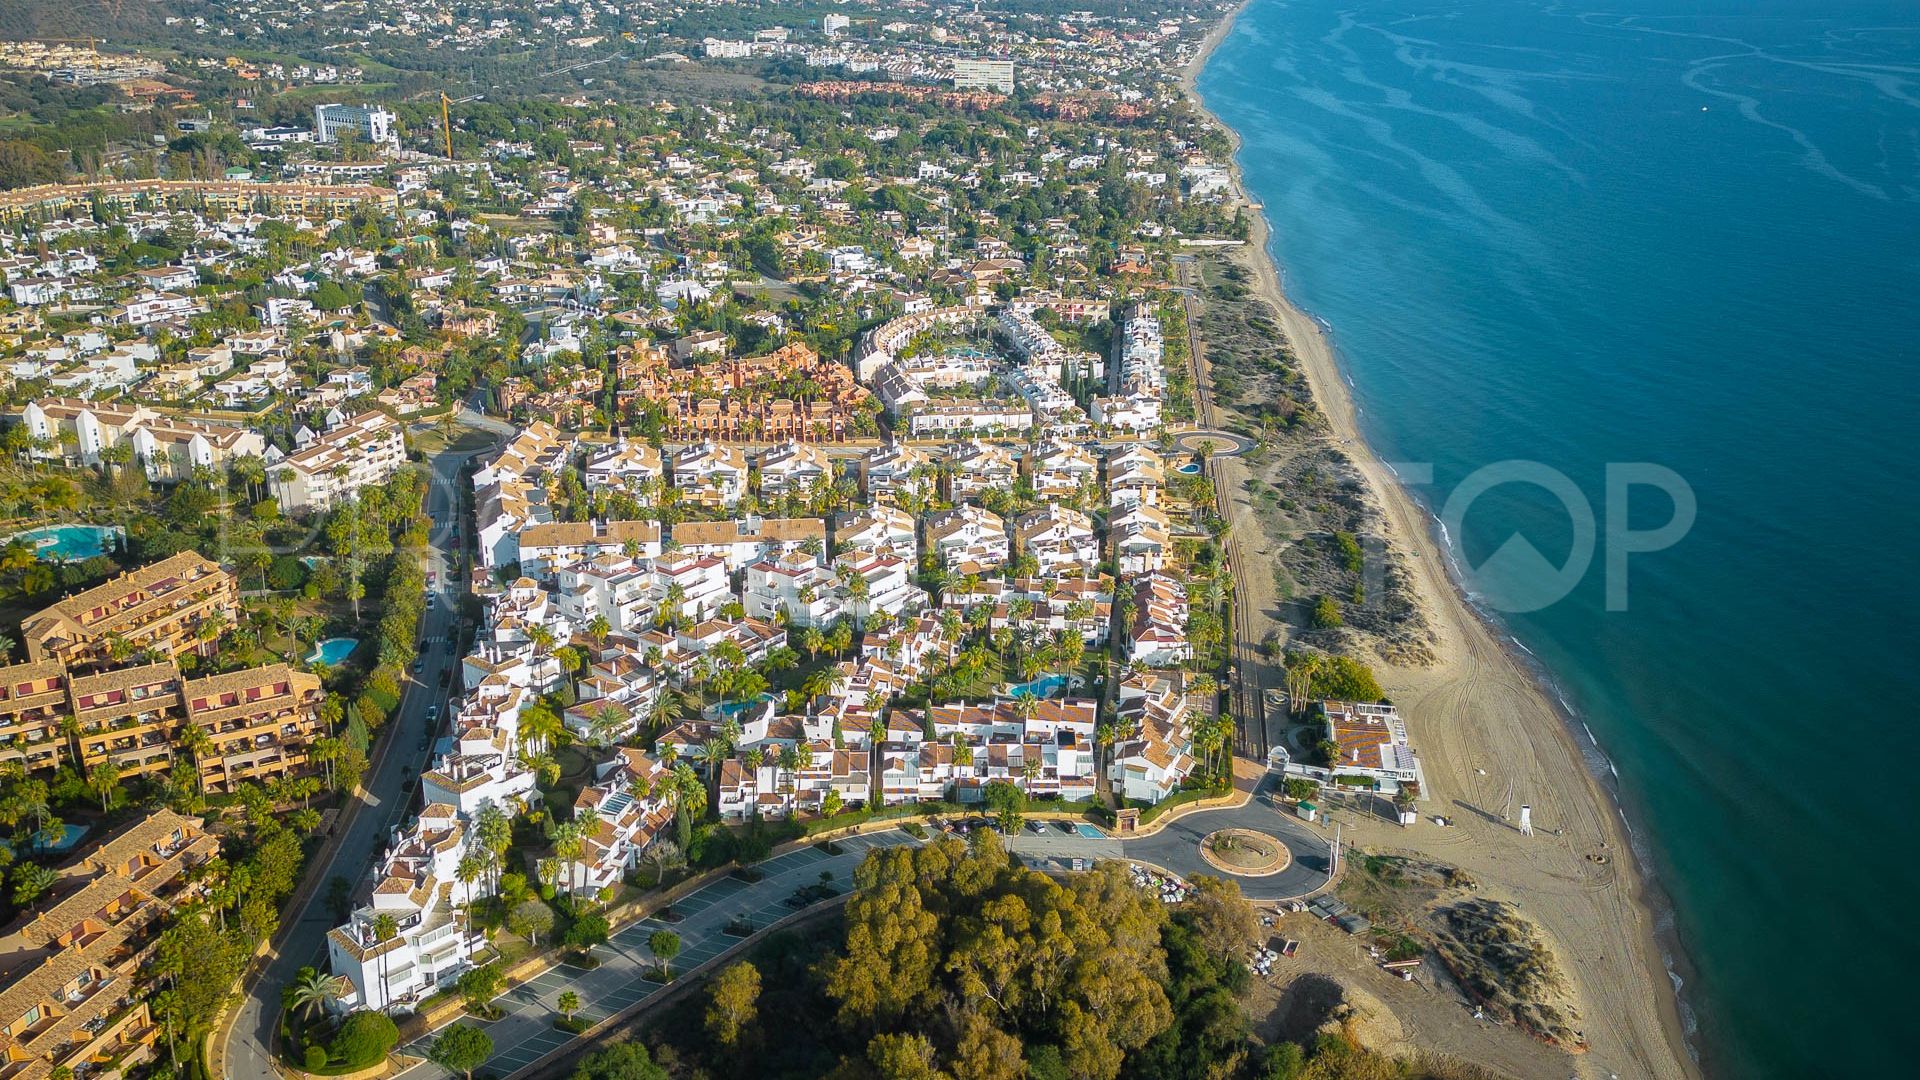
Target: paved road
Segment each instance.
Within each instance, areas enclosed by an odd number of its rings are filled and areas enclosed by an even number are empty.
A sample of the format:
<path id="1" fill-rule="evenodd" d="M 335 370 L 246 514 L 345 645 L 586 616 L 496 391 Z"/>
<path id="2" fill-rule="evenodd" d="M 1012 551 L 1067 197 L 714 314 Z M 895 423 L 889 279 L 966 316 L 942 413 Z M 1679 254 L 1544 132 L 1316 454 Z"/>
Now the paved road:
<path id="1" fill-rule="evenodd" d="M 438 681 L 443 670 L 458 667 L 461 657 L 446 650 L 446 637 L 454 631 L 460 589 L 451 570 L 462 463 L 476 450 L 447 450 L 428 459 L 432 478 L 427 503 L 436 523 L 430 537 L 429 568 L 437 574 L 435 606 L 425 613 L 421 632 L 430 644 L 422 653 L 423 670 L 409 686 L 393 723 L 384 756 L 365 778 L 366 802 L 348 825 L 328 864 L 318 872 L 318 885 L 304 910 L 284 916 L 295 925 L 244 1001 L 227 1036 L 227 1073 L 234 1078 L 275 1077 L 268 1048 L 278 1013 L 281 991 L 305 964 L 325 968 L 325 933 L 337 923 L 327 903 L 328 882 L 337 875 L 357 884 L 383 849 L 392 828 L 413 814 L 417 797 L 409 785 L 427 756 L 418 745 L 429 736 L 426 712 L 446 699 Z"/>
<path id="2" fill-rule="evenodd" d="M 1252 798 L 1244 806 L 1189 812 L 1152 835 L 1124 840 L 1066 835 L 1050 825 L 1039 835 L 1025 830 L 1007 842 L 1011 851 L 1027 860 L 1050 860 L 1058 864 L 1071 859 L 1127 858 L 1157 865 L 1185 877 L 1201 874 L 1232 877 L 1250 900 L 1269 901 L 1304 895 L 1324 885 L 1328 877 L 1329 853 L 1327 840 L 1266 799 L 1266 788 L 1275 781 L 1263 776 Z M 1199 843 L 1207 834 L 1226 828 L 1250 829 L 1280 839 L 1293 855 L 1288 869 L 1263 878 L 1226 875 L 1200 857 Z"/>
<path id="3" fill-rule="evenodd" d="M 741 942 L 723 931 L 738 916 L 765 927 L 794 911 L 783 902 L 799 887 L 817 882 L 822 871 L 831 871 L 838 888 L 847 888 L 853 867 L 873 848 L 915 842 L 903 832 L 893 830 L 840 841 L 842 853 L 831 857 L 812 847 L 799 848 L 762 864 L 764 879 L 752 885 L 729 876 L 704 887 L 673 906 L 682 919 L 673 925 L 652 918 L 616 932 L 609 944 L 596 950 L 602 966 L 590 971 L 557 966 L 496 1000 L 509 1014 L 484 1026 L 496 1048 L 485 1069 L 509 1078 L 576 1037 L 554 1029 L 557 996 L 570 989 L 584 1002 L 579 1016 L 595 1022 L 640 1002 L 665 989 L 653 976 L 654 960 L 645 940 L 656 930 L 670 929 L 682 937 L 682 951 L 673 966 L 687 972 Z M 1159 865 L 1180 874 L 1216 873 L 1198 855 L 1199 838 L 1222 827 L 1252 828 L 1279 837 L 1295 855 L 1289 869 L 1267 878 L 1237 878 L 1248 897 L 1263 901 L 1308 893 L 1326 882 L 1326 842 L 1258 797 L 1244 806 L 1190 813 L 1153 836 L 1124 841 L 1064 834 L 1051 827 L 1041 835 L 1024 832 L 1008 841 L 1012 851 L 1026 859 L 1131 858 Z M 410 1080 L 444 1080 L 452 1075 L 425 1061 L 400 1074 Z M 423 1058 L 432 1037 L 424 1037 L 402 1049 Z"/>
<path id="4" fill-rule="evenodd" d="M 1125 842 L 1126 856 L 1158 865 L 1183 876 L 1203 874 L 1230 877 L 1239 883 L 1245 896 L 1253 900 L 1275 900 L 1308 894 L 1326 883 L 1329 867 L 1328 842 L 1299 820 L 1266 800 L 1265 791 L 1257 791 L 1253 799 L 1242 806 L 1197 812 L 1180 817 L 1155 834 Z M 1224 828 L 1245 828 L 1276 837 L 1289 848 L 1293 860 L 1287 869 L 1266 877 L 1227 876 L 1209 864 L 1199 855 L 1199 843 L 1205 835 Z M 1273 780 L 1262 780 L 1263 788 Z"/>
<path id="5" fill-rule="evenodd" d="M 671 924 L 654 919 L 641 920 L 614 934 L 610 943 L 595 950 L 601 966 L 590 971 L 560 965 L 495 1000 L 508 1014 L 484 1027 L 496 1047 L 484 1070 L 498 1076 L 509 1076 L 577 1037 L 554 1029 L 558 994 L 570 989 L 582 999 L 581 1017 L 594 1022 L 648 998 L 666 988 L 652 976 L 656 965 L 646 941 L 653 932 L 667 928 L 680 936 L 683 948 L 672 966 L 684 973 L 717 956 L 743 940 L 724 933 L 727 924 L 744 915 L 761 928 L 795 912 L 783 902 L 802 886 L 818 883 L 822 871 L 831 871 L 837 889 L 849 889 L 852 870 L 872 848 L 915 843 L 906 833 L 892 830 L 839 841 L 842 853 L 830 856 L 811 846 L 792 850 L 760 865 L 765 877 L 753 884 L 728 876 L 703 887 L 672 906 L 681 921 Z M 452 1076 L 438 1066 L 424 1061 L 401 1074 L 409 1080 L 435 1080 Z M 407 1053 L 424 1057 L 431 1036 L 402 1048 Z"/>

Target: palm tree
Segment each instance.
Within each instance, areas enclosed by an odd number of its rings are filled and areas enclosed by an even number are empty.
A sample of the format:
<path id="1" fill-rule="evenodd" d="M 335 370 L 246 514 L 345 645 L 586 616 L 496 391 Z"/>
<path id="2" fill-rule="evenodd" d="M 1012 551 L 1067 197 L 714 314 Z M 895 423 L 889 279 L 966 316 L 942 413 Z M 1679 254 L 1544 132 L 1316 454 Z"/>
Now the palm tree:
<path id="1" fill-rule="evenodd" d="M 784 793 L 791 794 L 797 785 L 797 772 L 805 762 L 797 745 L 787 745 L 780 750 L 779 761 L 780 768 L 785 770 L 786 776 L 782 789 Z"/>
<path id="2" fill-rule="evenodd" d="M 287 989 L 286 1003 L 289 1008 L 299 1010 L 304 1019 L 311 1020 L 316 1012 L 323 1012 L 338 999 L 336 978 L 330 974 L 321 972 L 312 967 L 303 967 Z"/>
<path id="3" fill-rule="evenodd" d="M 766 756 L 764 749 L 756 746 L 746 751 L 743 756 L 744 763 L 754 779 L 756 793 L 758 786 L 758 774 L 765 762 Z"/>
<path id="4" fill-rule="evenodd" d="M 399 928 L 397 920 L 391 913 L 381 913 L 373 920 L 372 930 L 378 948 L 397 936 Z M 383 1010 L 389 1003 L 389 989 L 387 983 L 387 952 L 383 950 L 380 954 L 381 984 L 381 1006 Z"/>
<path id="5" fill-rule="evenodd" d="M 554 823 L 549 833 L 555 855 L 566 863 L 569 893 L 578 893 L 577 870 L 580 860 L 585 852 L 585 842 L 590 835 L 586 822 L 577 820 Z"/>
<path id="6" fill-rule="evenodd" d="M 98 764 L 88 771 L 86 777 L 86 786 L 100 799 L 103 815 L 110 809 L 111 797 L 118 789 L 120 776 L 118 767 L 110 760 Z"/>
<path id="7" fill-rule="evenodd" d="M 487 861 L 478 851 L 470 850 L 461 857 L 456 867 L 456 877 L 467 890 L 468 896 L 466 903 L 471 906 L 474 898 L 473 885 L 487 873 Z"/>
<path id="8" fill-rule="evenodd" d="M 497 804 L 488 803 L 479 810 L 475 820 L 475 837 L 484 849 L 492 853 L 495 876 L 493 884 L 494 891 L 498 890 L 498 872 L 504 852 L 510 847 L 512 840 L 512 822 Z"/>
<path id="9" fill-rule="evenodd" d="M 724 735 L 716 734 L 698 748 L 696 756 L 704 767 L 706 774 L 705 784 L 710 803 L 717 806 L 717 786 L 722 764 L 733 754 L 730 742 Z"/>
<path id="10" fill-rule="evenodd" d="M 528 629 L 527 636 L 534 646 L 536 657 L 545 656 L 555 643 L 555 635 L 545 626 L 536 625 Z"/>
<path id="11" fill-rule="evenodd" d="M 556 747 L 565 736 L 567 731 L 563 719 L 543 702 L 537 702 L 524 710 L 519 716 L 520 734 L 523 748 L 536 750 Z"/>
<path id="12" fill-rule="evenodd" d="M 217 753 L 214 742 L 205 729 L 197 725 L 190 725 L 183 730 L 180 736 L 180 745 L 194 758 L 196 781 L 201 794 L 205 795 L 205 767 Z"/>

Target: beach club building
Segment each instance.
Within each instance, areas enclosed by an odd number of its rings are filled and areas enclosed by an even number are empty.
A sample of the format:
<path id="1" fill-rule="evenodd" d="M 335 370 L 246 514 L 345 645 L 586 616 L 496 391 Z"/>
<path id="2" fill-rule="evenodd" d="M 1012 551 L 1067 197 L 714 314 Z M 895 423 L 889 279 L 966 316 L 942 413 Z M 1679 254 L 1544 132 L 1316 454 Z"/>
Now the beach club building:
<path id="1" fill-rule="evenodd" d="M 1326 737 L 1336 748 L 1336 760 L 1326 768 L 1295 761 L 1281 748 L 1275 747 L 1268 765 L 1290 775 L 1359 790 L 1370 790 L 1389 795 L 1397 793 L 1402 785 L 1422 782 L 1419 761 L 1410 744 L 1405 723 L 1392 704 L 1325 700 L 1319 705 L 1326 727 Z"/>

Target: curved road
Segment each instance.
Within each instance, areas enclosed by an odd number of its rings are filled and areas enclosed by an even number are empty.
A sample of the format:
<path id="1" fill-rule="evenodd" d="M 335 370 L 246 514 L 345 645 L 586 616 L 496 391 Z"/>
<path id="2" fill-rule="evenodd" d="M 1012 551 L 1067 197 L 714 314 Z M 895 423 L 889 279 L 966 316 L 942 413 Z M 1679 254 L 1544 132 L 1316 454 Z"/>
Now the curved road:
<path id="1" fill-rule="evenodd" d="M 1186 812 L 1153 834 L 1127 839 L 1095 838 L 1059 833 L 1054 825 L 1045 825 L 1039 834 L 1026 830 L 1009 839 L 1008 848 L 1031 864 L 1071 865 L 1066 860 L 1123 858 L 1151 864 L 1187 878 L 1203 874 L 1235 880 L 1248 900 L 1267 902 L 1307 895 L 1325 885 L 1329 876 L 1330 852 L 1329 841 L 1292 815 L 1267 802 L 1263 795 L 1275 779 L 1263 775 L 1254 784 L 1253 798 L 1240 806 Z M 1207 863 L 1199 853 L 1199 843 L 1207 834 L 1226 828 L 1248 829 L 1274 837 L 1286 845 L 1293 858 L 1287 868 L 1272 875 L 1257 877 L 1228 874 Z"/>
<path id="2" fill-rule="evenodd" d="M 425 716 L 430 706 L 443 702 L 447 692 L 438 685 L 442 671 L 457 670 L 461 657 L 447 648 L 448 634 L 455 633 L 461 582 L 455 581 L 452 537 L 461 505 L 462 466 L 468 458 L 486 451 L 447 449 L 429 458 L 428 508 L 434 519 L 427 567 L 437 575 L 433 589 L 439 598 L 423 617 L 420 632 L 429 644 L 421 654 L 423 669 L 408 686 L 387 736 L 362 783 L 366 795 L 356 811 L 349 809 L 332 828 L 343 831 L 324 866 L 314 872 L 312 892 L 302 911 L 284 914 L 286 937 L 254 980 L 225 1034 L 225 1070 L 228 1077 L 264 1080 L 276 1076 L 268 1048 L 276 1022 L 281 992 L 303 965 L 325 966 L 325 934 L 337 923 L 327 903 L 328 883 L 336 875 L 358 885 L 385 847 L 392 828 L 404 822 L 414 811 L 413 775 L 426 760 L 420 744 L 431 737 Z M 498 435 L 512 427 L 462 410 L 462 423 Z"/>

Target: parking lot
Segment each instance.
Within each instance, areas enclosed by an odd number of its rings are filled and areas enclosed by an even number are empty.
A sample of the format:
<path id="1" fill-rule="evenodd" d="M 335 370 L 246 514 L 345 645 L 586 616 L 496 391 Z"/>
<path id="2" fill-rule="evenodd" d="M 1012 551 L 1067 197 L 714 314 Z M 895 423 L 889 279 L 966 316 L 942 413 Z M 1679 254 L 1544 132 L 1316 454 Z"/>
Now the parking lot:
<path id="1" fill-rule="evenodd" d="M 644 919 L 615 933 L 608 944 L 593 950 L 602 963 L 593 971 L 558 965 L 494 1001 L 507 1015 L 482 1025 L 494 1042 L 495 1052 L 483 1068 L 495 1076 L 510 1076 L 576 1037 L 553 1028 L 558 996 L 569 989 L 580 996 L 583 1006 L 577 1015 L 595 1022 L 633 1005 L 665 989 L 654 977 L 656 963 L 646 938 L 663 928 L 680 935 L 682 948 L 672 968 L 687 973 L 744 941 L 725 932 L 729 924 L 742 919 L 758 930 L 796 911 L 786 902 L 797 890 L 819 883 L 822 870 L 831 872 L 836 893 L 850 888 L 851 871 L 872 848 L 915 842 L 905 833 L 894 830 L 839 841 L 840 854 L 828 855 L 813 846 L 793 850 L 760 864 L 761 881 L 750 883 L 734 877 L 724 877 L 688 895 L 671 908 L 678 922 Z M 413 1080 L 428 1080 L 452 1075 L 425 1061 L 401 1074 Z M 404 1053 L 424 1057 L 431 1035 L 402 1048 Z M 464 1016 L 458 1022 L 477 1023 Z"/>

